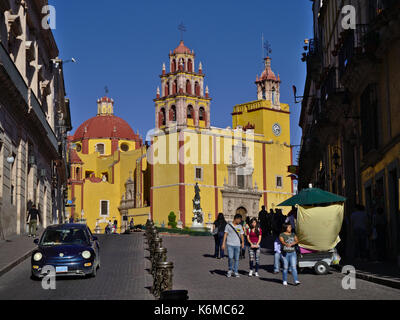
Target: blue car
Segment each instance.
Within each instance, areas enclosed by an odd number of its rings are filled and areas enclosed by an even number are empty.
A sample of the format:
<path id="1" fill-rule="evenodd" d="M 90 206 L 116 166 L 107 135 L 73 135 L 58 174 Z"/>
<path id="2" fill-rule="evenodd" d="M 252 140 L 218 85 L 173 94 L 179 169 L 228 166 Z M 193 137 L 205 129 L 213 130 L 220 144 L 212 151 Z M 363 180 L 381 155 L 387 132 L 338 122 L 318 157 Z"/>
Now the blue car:
<path id="1" fill-rule="evenodd" d="M 39 247 L 33 252 L 31 260 L 31 270 L 33 278 L 42 278 L 45 276 L 43 268 L 47 266 L 51 266 L 55 268 L 56 276 L 96 276 L 97 270 L 100 266 L 99 245 L 97 237 L 93 236 L 90 230 L 86 225 L 76 224 L 66 224 L 62 225 L 56 225 L 47 227 L 41 238 L 34 241 Z"/>

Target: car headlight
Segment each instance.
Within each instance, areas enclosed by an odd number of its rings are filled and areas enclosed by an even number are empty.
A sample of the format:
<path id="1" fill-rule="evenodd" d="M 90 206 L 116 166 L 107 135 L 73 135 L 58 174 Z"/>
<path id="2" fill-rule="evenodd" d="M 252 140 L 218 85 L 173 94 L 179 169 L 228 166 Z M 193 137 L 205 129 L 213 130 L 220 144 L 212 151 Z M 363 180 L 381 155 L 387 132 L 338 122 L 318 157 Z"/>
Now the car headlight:
<path id="1" fill-rule="evenodd" d="M 92 256 L 91 255 L 90 251 L 86 251 L 88 250 L 82 252 L 82 257 L 86 259 L 88 259 Z"/>
<path id="2" fill-rule="evenodd" d="M 36 261 L 37 262 L 41 260 L 43 256 L 40 252 L 36 252 L 38 253 L 34 254 L 33 258 L 35 262 Z"/>

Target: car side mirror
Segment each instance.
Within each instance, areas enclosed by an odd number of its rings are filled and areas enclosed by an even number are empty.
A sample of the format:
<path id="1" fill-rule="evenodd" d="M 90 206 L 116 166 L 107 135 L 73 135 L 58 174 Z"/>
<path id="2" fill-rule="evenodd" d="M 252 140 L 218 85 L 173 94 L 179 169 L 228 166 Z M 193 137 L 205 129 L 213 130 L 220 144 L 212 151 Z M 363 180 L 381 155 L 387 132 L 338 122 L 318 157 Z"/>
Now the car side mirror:
<path id="1" fill-rule="evenodd" d="M 94 236 L 92 238 L 93 241 L 98 241 L 98 237 Z"/>
<path id="2" fill-rule="evenodd" d="M 39 243 L 39 239 L 36 239 L 32 242 L 34 242 L 34 244 L 38 245 Z"/>

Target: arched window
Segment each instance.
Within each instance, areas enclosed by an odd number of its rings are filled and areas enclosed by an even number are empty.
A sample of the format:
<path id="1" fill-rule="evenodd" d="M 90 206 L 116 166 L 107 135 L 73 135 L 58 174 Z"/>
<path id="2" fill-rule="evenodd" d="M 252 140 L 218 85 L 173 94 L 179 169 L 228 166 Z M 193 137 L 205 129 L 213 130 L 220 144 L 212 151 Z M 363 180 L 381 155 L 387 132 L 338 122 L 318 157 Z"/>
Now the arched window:
<path id="1" fill-rule="evenodd" d="M 264 88 L 262 88 L 262 99 L 265 100 L 266 100 L 266 89 Z"/>
<path id="2" fill-rule="evenodd" d="M 176 118 L 176 107 L 173 105 L 170 110 L 169 119 L 169 120 L 174 122 L 177 121 Z"/>
<path id="3" fill-rule="evenodd" d="M 275 104 L 276 91 L 274 87 L 272 89 L 272 103 Z"/>
<path id="4" fill-rule="evenodd" d="M 170 86 L 169 82 L 166 82 L 165 89 L 165 96 L 169 96 L 170 94 Z"/>
<path id="5" fill-rule="evenodd" d="M 187 80 L 186 85 L 186 93 L 190 95 L 192 94 L 192 88 L 190 80 Z"/>
<path id="6" fill-rule="evenodd" d="M 101 155 L 104 155 L 105 153 L 105 145 L 103 144 L 97 144 L 95 148 L 95 152 L 97 152 Z"/>
<path id="7" fill-rule="evenodd" d="M 173 95 L 176 95 L 177 93 L 177 80 L 175 80 L 173 84 Z"/>
<path id="8" fill-rule="evenodd" d="M 188 72 L 193 72 L 193 63 L 191 59 L 189 59 L 188 62 Z"/>
<path id="9" fill-rule="evenodd" d="M 184 71 L 185 69 L 185 60 L 182 58 L 181 57 L 179 64 L 179 68 L 183 68 L 180 70 Z"/>
<path id="10" fill-rule="evenodd" d="M 160 112 L 159 113 L 159 124 L 160 128 L 161 126 L 165 126 L 166 124 L 166 115 L 165 108 L 161 108 Z"/>
<path id="11" fill-rule="evenodd" d="M 198 82 L 196 80 L 195 85 L 195 94 L 196 96 L 200 96 L 200 86 Z"/>
<path id="12" fill-rule="evenodd" d="M 205 109 L 202 107 L 200 107 L 199 112 L 199 120 L 201 121 L 205 121 L 206 119 Z"/>
<path id="13" fill-rule="evenodd" d="M 189 105 L 187 109 L 187 118 L 190 119 L 194 119 L 194 110 L 192 105 Z"/>
<path id="14" fill-rule="evenodd" d="M 171 72 L 173 73 L 176 72 L 176 68 L 177 70 L 176 65 L 176 60 L 174 59 L 173 58 L 172 63 L 171 70 L 172 68 Z"/>
<path id="15" fill-rule="evenodd" d="M 76 180 L 81 180 L 80 168 L 78 166 L 76 169 L 76 177 L 75 175 Z"/>

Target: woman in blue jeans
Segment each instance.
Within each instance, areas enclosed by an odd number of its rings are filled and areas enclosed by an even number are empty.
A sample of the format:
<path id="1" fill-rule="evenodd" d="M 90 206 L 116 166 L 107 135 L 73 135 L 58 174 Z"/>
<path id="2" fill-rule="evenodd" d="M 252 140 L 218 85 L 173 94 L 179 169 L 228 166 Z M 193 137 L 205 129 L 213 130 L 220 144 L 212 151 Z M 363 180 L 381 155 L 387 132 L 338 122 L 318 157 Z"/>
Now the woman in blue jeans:
<path id="1" fill-rule="evenodd" d="M 292 226 L 289 224 L 283 224 L 282 232 L 279 237 L 282 247 L 281 254 L 284 267 L 283 272 L 283 285 L 287 287 L 287 280 L 289 267 L 291 269 L 292 275 L 296 286 L 301 284 L 298 279 L 297 268 L 297 255 L 295 247 L 298 243 L 298 239 L 296 235 L 292 231 Z"/>

